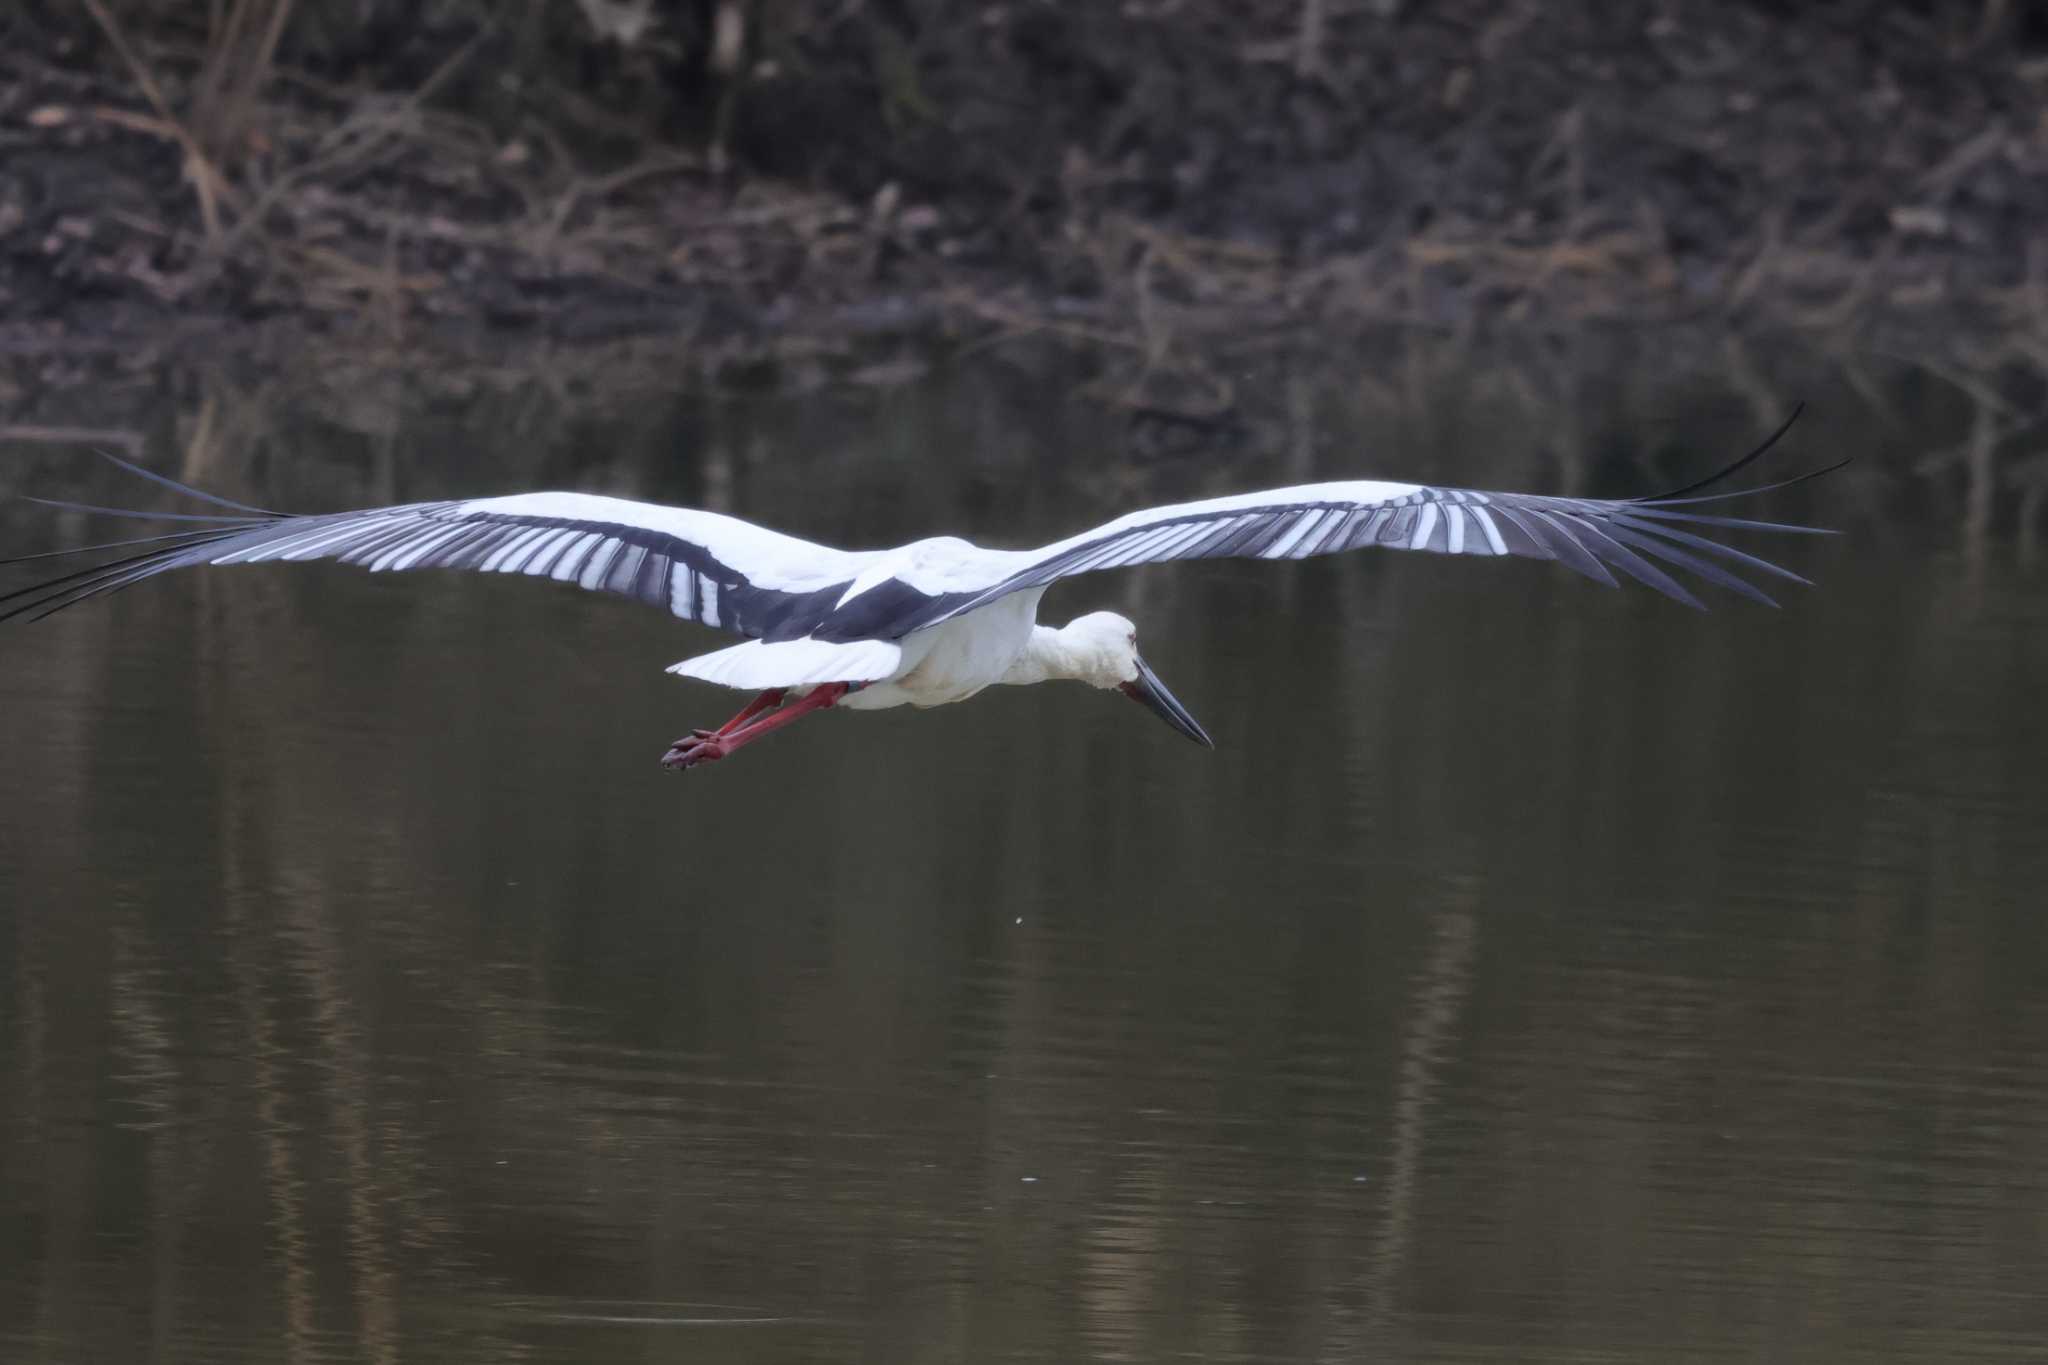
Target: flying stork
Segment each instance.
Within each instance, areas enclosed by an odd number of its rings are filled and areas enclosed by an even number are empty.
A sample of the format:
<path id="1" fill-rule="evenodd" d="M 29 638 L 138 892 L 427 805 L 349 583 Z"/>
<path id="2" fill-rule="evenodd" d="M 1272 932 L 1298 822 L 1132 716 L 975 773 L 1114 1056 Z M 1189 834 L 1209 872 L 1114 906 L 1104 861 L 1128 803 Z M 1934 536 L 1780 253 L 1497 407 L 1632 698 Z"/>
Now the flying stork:
<path id="1" fill-rule="evenodd" d="M 1326 482 L 1139 510 L 1036 550 L 987 549 L 953 537 L 933 537 L 888 550 L 850 551 L 823 546 L 718 513 L 574 492 L 538 492 L 311 515 L 282 515 L 202 492 L 107 453 L 122 468 L 223 510 L 205 514 L 150 512 L 29 498 L 47 506 L 187 524 L 176 532 L 20 557 L 0 563 L 103 551 L 124 552 L 90 567 L 0 596 L 0 618 L 40 617 L 183 566 L 331 559 L 380 571 L 443 568 L 526 575 L 632 597 L 686 619 L 746 636 L 745 642 L 676 663 L 666 671 L 758 694 L 729 722 L 676 740 L 660 761 L 679 770 L 718 760 L 816 710 L 939 705 L 966 700 L 989 686 L 1069 679 L 1124 693 L 1194 742 L 1214 747 L 1209 735 L 1139 655 L 1134 623 L 1110 611 L 1090 612 L 1057 629 L 1036 623 L 1040 598 L 1053 583 L 1097 570 L 1201 558 L 1299 559 L 1365 547 L 1552 560 L 1611 587 L 1618 571 L 1695 609 L 1705 607 L 1662 563 L 1771 607 L 1777 604 L 1729 566 L 1806 584 L 1798 574 L 1697 532 L 1735 530 L 1818 533 L 1816 528 L 1701 513 L 1696 505 L 1763 492 L 1827 473 L 1838 465 L 1756 488 L 1700 495 L 1768 452 L 1798 416 L 1797 410 L 1746 457 L 1702 481 L 1647 498 L 1601 499 L 1477 491 L 1391 481 Z"/>

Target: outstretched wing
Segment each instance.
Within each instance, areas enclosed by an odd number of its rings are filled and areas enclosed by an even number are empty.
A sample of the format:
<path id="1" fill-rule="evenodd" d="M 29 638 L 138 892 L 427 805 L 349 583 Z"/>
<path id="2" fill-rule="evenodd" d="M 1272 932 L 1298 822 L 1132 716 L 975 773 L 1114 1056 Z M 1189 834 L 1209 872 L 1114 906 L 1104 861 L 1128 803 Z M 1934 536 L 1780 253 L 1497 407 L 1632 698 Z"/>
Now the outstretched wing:
<path id="1" fill-rule="evenodd" d="M 0 597 L 0 618 L 43 615 L 174 569 L 200 565 L 328 558 L 381 570 L 439 567 L 544 577 L 634 597 L 687 618 L 756 639 L 895 640 L 1015 594 L 1094 570 L 1194 558 L 1296 559 L 1368 546 L 1554 560 L 1612 587 L 1615 569 L 1691 606 L 1704 606 L 1664 565 L 1769 605 L 1776 604 L 1730 566 L 1804 583 L 1798 574 L 1689 529 L 1812 532 L 1816 529 L 1690 511 L 1694 504 L 1767 491 L 1839 468 L 1738 492 L 1690 496 L 1761 458 L 1797 418 L 1793 418 L 1745 458 L 1700 483 L 1647 499 L 1584 499 L 1382 482 L 1323 483 L 1143 510 L 1033 552 L 986 551 L 942 538 L 884 552 L 851 552 L 823 547 L 719 514 L 576 493 L 540 493 L 302 517 L 281 516 L 204 494 L 110 455 L 106 457 L 137 474 L 237 514 L 167 514 L 92 507 L 83 510 L 185 522 L 193 530 L 54 553 L 135 551 Z"/>
<path id="2" fill-rule="evenodd" d="M 1333 482 L 1244 494 L 1140 511 L 1036 551 L 999 581 L 979 591 L 950 594 L 909 627 L 915 629 L 937 625 L 1011 593 L 1041 588 L 1078 574 L 1149 563 L 1208 558 L 1299 559 L 1371 546 L 1467 555 L 1550 559 L 1609 586 L 1617 586 L 1613 569 L 1696 609 L 1705 606 L 1665 565 L 1769 606 L 1777 603 L 1732 570 L 1732 566 L 1800 583 L 1808 580 L 1776 564 L 1698 533 L 1698 529 L 1826 534 L 1816 528 L 1727 517 L 1692 510 L 1692 505 L 1767 491 L 1828 473 L 1838 465 L 1762 487 L 1701 497 L 1688 495 L 1728 477 L 1764 454 L 1796 420 L 1799 411 L 1753 452 L 1706 480 L 1662 495 L 1635 499 L 1592 499 L 1469 490 L 1390 482 Z"/>
<path id="3" fill-rule="evenodd" d="M 19 615 L 42 616 L 166 572 L 195 565 L 326 559 L 364 566 L 373 571 L 440 568 L 528 575 L 632 597 L 687 619 L 755 638 L 825 613 L 873 556 L 820 546 L 719 514 L 578 493 L 538 493 L 463 501 L 430 502 L 327 515 L 281 516 L 200 493 L 109 455 L 131 471 L 242 515 L 162 514 L 90 506 L 82 510 L 191 523 L 193 530 L 53 553 L 60 555 L 119 549 L 132 552 L 0 597 L 0 621 Z"/>

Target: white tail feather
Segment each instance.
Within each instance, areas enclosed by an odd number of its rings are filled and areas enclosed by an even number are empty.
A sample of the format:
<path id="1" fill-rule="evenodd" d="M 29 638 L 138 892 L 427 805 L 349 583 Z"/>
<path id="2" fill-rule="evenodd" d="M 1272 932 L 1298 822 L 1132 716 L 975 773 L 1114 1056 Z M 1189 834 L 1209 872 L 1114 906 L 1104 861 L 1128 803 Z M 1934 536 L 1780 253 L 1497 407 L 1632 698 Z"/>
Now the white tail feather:
<path id="1" fill-rule="evenodd" d="M 899 670 L 902 651 L 897 643 L 873 640 L 837 643 L 807 638 L 776 642 L 750 641 L 673 664 L 665 671 L 739 689 L 762 689 L 840 682 L 872 682 L 890 678 Z"/>

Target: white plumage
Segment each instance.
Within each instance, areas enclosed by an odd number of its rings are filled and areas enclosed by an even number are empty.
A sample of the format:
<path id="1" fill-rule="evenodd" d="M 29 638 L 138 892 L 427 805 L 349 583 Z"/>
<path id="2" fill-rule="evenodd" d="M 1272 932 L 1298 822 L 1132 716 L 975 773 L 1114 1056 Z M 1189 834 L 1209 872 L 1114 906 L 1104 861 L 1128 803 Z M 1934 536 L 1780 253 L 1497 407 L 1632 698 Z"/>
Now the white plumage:
<path id="1" fill-rule="evenodd" d="M 867 683 L 889 678 L 899 671 L 904 648 L 896 642 L 872 641 L 833 643 L 806 638 L 779 642 L 749 641 L 671 664 L 666 672 L 738 689 L 757 690 L 773 687 L 800 687 L 836 681 Z"/>
<path id="2" fill-rule="evenodd" d="M 682 618 L 747 636 L 746 642 L 679 662 L 669 672 L 763 695 L 726 726 L 680 739 L 664 761 L 682 767 L 719 757 L 812 709 L 939 705 L 962 700 L 993 684 L 1072 679 L 1123 690 L 1202 743 L 1208 737 L 1138 657 L 1134 627 L 1122 617 L 1096 612 L 1055 630 L 1036 623 L 1038 603 L 1050 584 L 1093 571 L 1193 558 L 1295 559 L 1369 546 L 1450 554 L 1551 559 L 1613 586 L 1615 569 L 1691 606 L 1703 605 L 1669 568 L 1773 606 L 1772 600 L 1731 570 L 1736 566 L 1803 583 L 1797 574 L 1697 533 L 1702 529 L 1810 530 L 1701 513 L 1693 505 L 1742 493 L 1689 496 L 1761 457 L 1791 425 L 1789 421 L 1752 453 L 1707 481 L 1652 498 L 1608 500 L 1481 492 L 1384 481 L 1328 482 L 1143 509 L 1033 551 L 989 549 L 941 536 L 886 550 L 852 551 L 826 547 L 717 513 L 580 493 L 552 492 L 415 504 L 315 516 L 283 516 L 205 494 L 109 455 L 132 472 L 228 510 L 201 516 L 87 507 L 83 510 L 180 520 L 194 529 L 56 554 L 115 549 L 133 552 L 1 597 L 11 615 L 43 615 L 182 566 L 332 559 L 382 572 L 441 567 L 530 576 L 633 597 Z"/>

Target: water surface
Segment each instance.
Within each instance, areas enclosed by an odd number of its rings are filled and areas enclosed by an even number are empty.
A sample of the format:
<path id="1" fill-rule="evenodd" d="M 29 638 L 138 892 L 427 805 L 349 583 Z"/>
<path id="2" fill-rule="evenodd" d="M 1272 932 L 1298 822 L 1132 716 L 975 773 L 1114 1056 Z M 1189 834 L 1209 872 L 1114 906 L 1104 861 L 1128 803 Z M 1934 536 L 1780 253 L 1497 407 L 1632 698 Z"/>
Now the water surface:
<path id="1" fill-rule="evenodd" d="M 1865 468 L 1767 507 L 1854 528 L 1851 539 L 1782 547 L 1819 584 L 1774 614 L 1731 600 L 1702 617 L 1644 591 L 1609 593 L 1550 566 L 1367 553 L 1295 566 L 1197 564 L 1090 578 L 1047 598 L 1053 618 L 1111 606 L 1138 619 L 1147 655 L 1219 741 L 1206 753 L 1114 697 L 1069 686 L 1002 691 L 932 714 L 825 715 L 710 770 L 668 776 L 654 762 L 671 739 L 734 705 L 660 667 L 723 641 L 630 604 L 519 581 L 307 567 L 194 572 L 0 637 L 0 1355 L 18 1361 L 2033 1359 L 2048 1340 L 2048 931 L 2043 925 L 2048 599 L 2021 543 L 1903 465 L 1955 436 L 1939 404 L 1881 423 L 1837 393 L 1799 428 L 1788 460 L 1861 450 Z M 951 531 L 1015 543 L 1061 534 L 1149 499 L 1348 474 L 1622 492 L 1682 479 L 1745 445 L 1770 405 L 1686 390 L 1591 409 L 1573 432 L 1542 428 L 1507 398 L 1432 388 L 1373 410 L 1317 387 L 1276 440 L 1190 454 L 1138 449 L 1098 408 L 1000 372 L 967 371 L 880 396 L 587 405 L 573 393 L 389 408 L 386 421 L 288 409 L 255 435 L 197 440 L 204 381 L 167 379 L 148 458 L 230 493 L 307 508 L 561 485 L 719 507 L 851 544 Z M 52 451 L 13 451 L 6 476 L 106 497 L 135 491 Z M 0 526 L 24 550 L 86 537 L 85 522 L 13 509 Z M 1682 416 L 1633 441 L 1647 407 Z"/>

